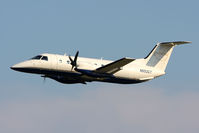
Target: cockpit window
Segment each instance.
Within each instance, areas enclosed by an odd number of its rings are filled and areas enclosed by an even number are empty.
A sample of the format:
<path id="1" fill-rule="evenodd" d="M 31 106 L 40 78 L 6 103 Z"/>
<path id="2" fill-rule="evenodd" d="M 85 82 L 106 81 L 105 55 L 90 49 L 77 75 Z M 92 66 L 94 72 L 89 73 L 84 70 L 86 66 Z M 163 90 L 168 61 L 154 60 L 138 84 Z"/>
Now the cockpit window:
<path id="1" fill-rule="evenodd" d="M 48 61 L 48 57 L 47 56 L 43 56 L 41 59 L 41 60 L 45 60 Z"/>
<path id="2" fill-rule="evenodd" d="M 30 59 L 41 60 L 39 59 L 43 56 L 39 55 L 37 56 L 36 56 Z"/>

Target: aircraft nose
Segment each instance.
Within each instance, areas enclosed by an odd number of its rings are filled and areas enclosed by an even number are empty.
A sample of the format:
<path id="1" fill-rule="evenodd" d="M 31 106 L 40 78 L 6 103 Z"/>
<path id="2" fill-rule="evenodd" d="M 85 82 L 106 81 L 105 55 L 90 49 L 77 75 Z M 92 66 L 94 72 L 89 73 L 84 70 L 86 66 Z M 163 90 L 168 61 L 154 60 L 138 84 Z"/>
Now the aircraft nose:
<path id="1" fill-rule="evenodd" d="M 21 64 L 23 63 L 19 63 L 17 64 L 16 64 L 10 67 L 10 69 L 18 71 L 23 68 L 25 67 Z"/>
<path id="2" fill-rule="evenodd" d="M 11 65 L 10 69 L 15 70 L 16 70 L 21 67 L 17 64 L 12 66 Z"/>
<path id="3" fill-rule="evenodd" d="M 15 70 L 15 67 L 13 66 L 11 66 L 10 69 Z"/>
<path id="4" fill-rule="evenodd" d="M 23 71 L 30 67 L 30 63 L 27 61 L 23 62 L 22 62 L 14 65 L 9 68 L 16 71 Z"/>

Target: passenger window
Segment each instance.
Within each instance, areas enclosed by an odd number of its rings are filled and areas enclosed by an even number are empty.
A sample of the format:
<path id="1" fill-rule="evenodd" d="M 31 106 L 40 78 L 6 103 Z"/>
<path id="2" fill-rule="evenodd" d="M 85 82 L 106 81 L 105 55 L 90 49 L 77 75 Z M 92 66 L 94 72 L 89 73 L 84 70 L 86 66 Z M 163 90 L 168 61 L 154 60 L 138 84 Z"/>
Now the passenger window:
<path id="1" fill-rule="evenodd" d="M 46 56 L 44 56 L 40 59 L 43 60 L 48 61 L 48 57 Z"/>
<path id="2" fill-rule="evenodd" d="M 41 60 L 39 59 L 43 56 L 39 55 L 37 56 L 36 56 L 30 59 Z"/>

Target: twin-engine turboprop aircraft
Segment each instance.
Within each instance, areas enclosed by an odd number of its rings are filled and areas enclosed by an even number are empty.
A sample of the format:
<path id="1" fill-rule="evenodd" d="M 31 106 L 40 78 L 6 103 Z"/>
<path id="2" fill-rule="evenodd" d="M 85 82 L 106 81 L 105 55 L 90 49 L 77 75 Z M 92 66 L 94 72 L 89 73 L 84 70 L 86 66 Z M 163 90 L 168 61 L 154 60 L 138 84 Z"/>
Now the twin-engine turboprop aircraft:
<path id="1" fill-rule="evenodd" d="M 68 56 L 64 55 L 50 54 L 44 54 L 38 55 L 28 60 L 15 65 L 10 68 L 17 71 L 38 74 L 42 75 L 42 77 L 46 78 L 50 78 L 62 83 L 68 84 L 77 83 L 81 83 L 86 84 L 86 82 L 90 82 L 95 81 L 115 83 L 125 84 L 129 84 L 138 83 L 150 80 L 165 74 L 165 70 L 167 65 L 174 46 L 183 44 L 192 43 L 185 41 L 179 41 L 175 42 L 168 42 L 158 43 L 149 54 L 148 56 L 142 59 L 137 59 L 129 58 L 125 57 L 116 61 L 103 60 L 88 58 L 78 57 L 79 51 L 76 53 L 75 57 Z"/>

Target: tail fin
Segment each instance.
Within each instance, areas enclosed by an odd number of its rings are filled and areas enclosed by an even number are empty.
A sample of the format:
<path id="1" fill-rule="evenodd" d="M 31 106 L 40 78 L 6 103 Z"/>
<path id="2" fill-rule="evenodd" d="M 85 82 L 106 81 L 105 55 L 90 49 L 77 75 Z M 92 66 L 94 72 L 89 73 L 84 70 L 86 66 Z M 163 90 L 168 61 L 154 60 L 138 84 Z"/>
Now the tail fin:
<path id="1" fill-rule="evenodd" d="M 146 64 L 147 66 L 154 67 L 161 71 L 165 71 L 167 65 L 171 54 L 173 50 L 174 46 L 184 44 L 190 43 L 192 42 L 184 41 L 178 41 L 176 42 L 168 42 L 158 43 L 149 54 L 146 58 L 145 56 Z"/>

